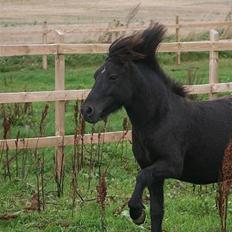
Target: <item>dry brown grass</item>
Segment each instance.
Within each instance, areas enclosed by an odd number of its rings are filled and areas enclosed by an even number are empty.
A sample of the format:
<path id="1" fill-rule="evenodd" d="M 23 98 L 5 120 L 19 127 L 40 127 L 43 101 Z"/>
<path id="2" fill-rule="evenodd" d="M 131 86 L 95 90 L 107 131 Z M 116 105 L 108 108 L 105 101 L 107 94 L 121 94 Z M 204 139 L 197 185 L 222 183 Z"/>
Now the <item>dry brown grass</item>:
<path id="1" fill-rule="evenodd" d="M 77 1 L 73 0 L 68 1 L 68 5 L 65 1 L 59 0 L 51 0 L 47 1 L 43 0 L 39 1 L 33 0 L 12 0 L 10 1 L 0 0 L 0 31 L 23 30 L 23 31 L 40 30 L 43 21 L 48 21 L 49 28 L 54 29 L 65 27 L 71 29 L 81 24 L 85 27 L 89 24 L 100 24 L 106 27 L 115 20 L 118 20 L 124 24 L 126 24 L 128 20 L 128 15 L 131 11 L 136 6 L 141 2 L 139 6 L 139 10 L 133 18 L 133 22 L 140 23 L 138 24 L 146 23 L 148 24 L 150 20 L 158 21 L 162 23 L 174 23 L 176 14 L 180 16 L 180 21 L 207 21 L 224 20 L 228 12 L 232 5 L 229 1 L 225 0 L 218 1 L 214 0 L 190 0 L 186 1 L 182 0 L 166 0 L 160 1 L 146 0 L 142 1 L 134 0 L 128 1 L 120 0 L 116 1 L 98 0 L 81 0 Z M 35 43 L 41 43 L 42 37 L 37 34 L 33 33 L 27 36 L 20 38 L 17 36 L 2 36 L 0 42 L 1 43 L 25 43 L 33 41 Z M 85 41 L 90 42 L 95 39 L 96 42 L 96 33 L 83 33 L 78 37 L 80 37 L 79 41 Z M 65 39 L 66 42 L 72 42 L 75 35 L 68 34 Z"/>

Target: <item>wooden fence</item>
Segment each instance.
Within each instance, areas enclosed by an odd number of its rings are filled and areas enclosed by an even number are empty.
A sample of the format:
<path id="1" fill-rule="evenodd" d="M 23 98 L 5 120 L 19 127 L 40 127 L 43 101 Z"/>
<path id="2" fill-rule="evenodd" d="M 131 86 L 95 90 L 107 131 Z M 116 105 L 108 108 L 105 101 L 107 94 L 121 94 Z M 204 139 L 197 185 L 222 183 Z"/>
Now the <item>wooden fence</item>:
<path id="1" fill-rule="evenodd" d="M 130 26 L 120 26 L 114 27 L 112 26 L 108 28 L 106 26 L 100 27 L 97 25 L 93 25 L 86 27 L 76 26 L 71 29 L 62 28 L 59 30 L 66 34 L 71 33 L 108 33 L 112 34 L 111 42 L 115 39 L 122 34 L 130 32 L 134 32 L 143 30 L 147 28 L 148 24 L 144 25 L 135 25 L 131 24 Z M 232 21 L 226 21 L 194 22 L 180 22 L 179 17 L 180 16 L 176 16 L 175 23 L 171 24 L 164 24 L 168 30 L 175 29 L 175 34 L 176 42 L 181 42 L 181 30 L 192 28 L 210 28 L 208 29 L 219 27 L 225 27 L 229 28 L 232 27 Z M 2 35 L 15 36 L 19 36 L 26 33 L 30 34 L 36 34 L 41 35 L 41 44 L 48 44 L 48 34 L 55 34 L 55 39 L 57 34 L 55 29 L 48 29 L 48 25 L 46 20 L 42 25 L 41 30 L 17 31 L 9 31 L 11 32 L 4 31 L 0 32 L 0 36 Z M 43 64 L 43 69 L 47 70 L 47 56 L 43 54 L 43 59 L 42 66 Z M 181 61 L 180 56 L 181 52 L 177 50 L 176 55 L 176 64 L 180 64 Z M 151 24 L 155 23 L 152 20 L 150 23 Z"/>
<path id="2" fill-rule="evenodd" d="M 65 118 L 65 101 L 76 100 L 81 100 L 85 99 L 89 92 L 89 90 L 65 90 L 65 55 L 67 54 L 106 53 L 110 44 L 65 44 L 63 38 L 63 33 L 59 31 L 56 31 L 57 37 L 57 44 L 39 44 L 17 45 L 0 45 L 0 57 L 31 55 L 55 55 L 55 91 L 30 92 L 0 93 L 0 104 L 5 103 L 39 102 L 47 102 L 49 101 L 56 102 L 55 109 L 55 129 L 56 133 L 54 136 L 34 138 L 10 139 L 4 140 L 0 140 L 0 149 L 4 149 L 5 145 L 9 149 L 20 149 L 25 148 L 25 143 L 28 148 L 56 147 L 57 151 L 56 155 L 57 163 L 56 161 L 58 176 L 62 169 L 62 147 L 68 145 L 74 144 L 74 135 L 65 135 L 65 130 L 64 126 Z M 232 82 L 226 83 L 217 83 L 217 74 L 218 52 L 221 51 L 232 51 L 232 41 L 228 40 L 218 41 L 218 32 L 211 30 L 210 35 L 211 41 L 185 42 L 162 43 L 157 52 L 194 52 L 205 51 L 209 52 L 209 83 L 200 85 L 187 85 L 186 87 L 190 94 L 202 94 L 207 93 L 212 97 L 216 93 L 232 91 Z M 123 131 L 119 131 L 115 132 L 111 132 L 101 133 L 100 142 L 113 142 L 121 140 L 122 138 L 127 140 L 131 138 L 131 134 L 130 130 L 126 135 Z M 93 137 L 89 134 L 85 134 L 83 137 L 84 143 L 99 142 L 99 135 L 94 133 Z"/>

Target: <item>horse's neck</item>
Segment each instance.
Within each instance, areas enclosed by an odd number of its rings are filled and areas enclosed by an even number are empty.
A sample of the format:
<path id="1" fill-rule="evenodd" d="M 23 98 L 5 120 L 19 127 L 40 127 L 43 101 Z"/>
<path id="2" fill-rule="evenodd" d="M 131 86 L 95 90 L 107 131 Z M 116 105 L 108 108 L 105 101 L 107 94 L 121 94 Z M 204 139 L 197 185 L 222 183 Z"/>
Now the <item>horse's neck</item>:
<path id="1" fill-rule="evenodd" d="M 144 93 L 140 93 L 131 104 L 130 106 L 126 107 L 126 110 L 132 124 L 134 128 L 143 128 L 147 127 L 151 123 L 156 123 L 158 124 L 160 120 L 165 117 L 169 107 L 169 99 L 167 95 L 169 95 L 166 93 L 162 95 L 164 96 L 158 98 L 156 95 L 158 93 L 154 91 L 156 90 L 150 90 L 150 92 L 154 94 L 150 95 L 146 93 L 147 89 L 144 89 Z"/>
<path id="2" fill-rule="evenodd" d="M 142 129 L 149 126 L 154 124 L 159 125 L 160 121 L 164 119 L 169 110 L 169 108 L 176 104 L 180 103 L 182 97 L 175 94 L 165 81 L 161 81 L 162 78 L 166 78 L 161 68 L 157 67 L 157 70 L 154 74 L 154 71 L 145 65 L 141 64 L 139 65 L 134 65 L 133 70 L 135 70 L 132 75 L 138 78 L 135 78 L 135 82 L 134 97 L 132 102 L 129 103 L 131 104 L 125 107 L 132 124 L 134 128 Z"/>

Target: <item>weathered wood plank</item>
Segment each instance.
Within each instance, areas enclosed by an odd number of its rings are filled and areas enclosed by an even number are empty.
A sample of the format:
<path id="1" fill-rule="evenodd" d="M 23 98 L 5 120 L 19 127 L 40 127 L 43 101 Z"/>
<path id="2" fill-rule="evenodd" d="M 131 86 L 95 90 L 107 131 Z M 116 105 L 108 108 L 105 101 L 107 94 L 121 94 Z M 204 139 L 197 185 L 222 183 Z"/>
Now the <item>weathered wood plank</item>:
<path id="1" fill-rule="evenodd" d="M 88 54 L 104 53 L 108 53 L 109 44 L 56 44 L 46 45 L 40 44 L 35 45 L 31 44 L 32 45 L 0 45 L 0 56 L 10 56 L 33 55 L 39 55 L 58 54 L 62 55 L 69 54 L 83 54 L 90 53 Z M 205 41 L 191 42 L 181 42 L 165 43 L 161 43 L 159 47 L 158 52 L 191 52 L 214 51 L 232 51 L 232 40 L 223 40 L 216 42 Z"/>
<path id="2" fill-rule="evenodd" d="M 232 49 L 232 41 L 230 40 L 223 40 L 225 41 L 212 42 L 208 41 L 188 42 L 181 42 L 165 43 L 161 43 L 158 49 L 158 52 L 192 52 L 213 51 L 231 51 Z M 91 53 L 107 53 L 110 45 L 108 44 L 63 44 L 59 46 L 59 50 L 58 53 L 65 54 L 70 54 Z"/>
<path id="3" fill-rule="evenodd" d="M 81 100 L 85 99 L 88 94 L 90 90 L 85 89 L 87 90 L 65 90 L 51 91 L 31 92 L 27 92 L 7 93 L 0 93 L 0 104 L 5 103 L 12 103 L 33 102 L 42 102 L 59 101 L 80 100 Z"/>
<path id="4" fill-rule="evenodd" d="M 209 56 L 209 84 L 213 84 L 218 83 L 218 59 L 219 55 L 217 51 L 210 51 Z M 219 33 L 215 30 L 210 30 L 210 41 L 212 42 L 219 41 Z M 209 98 L 211 99 L 215 98 L 215 97 L 211 89 L 211 92 L 209 94 Z"/>
<path id="5" fill-rule="evenodd" d="M 86 89 L 84 90 L 70 90 L 52 91 L 32 92 L 28 92 L 6 93 L 0 93 L 0 104 L 7 103 L 13 103 L 34 102 L 40 102 L 61 101 L 82 100 L 86 98 L 89 93 L 90 89 Z M 219 83 L 211 85 L 210 84 L 192 85 L 185 85 L 185 88 L 188 90 L 189 94 L 197 94 L 210 93 L 212 87 L 212 92 L 215 93 L 232 91 L 232 82 L 228 82 L 230 83 Z"/>
<path id="6" fill-rule="evenodd" d="M 232 91 L 232 82 L 227 82 L 229 83 L 221 83 L 213 84 L 212 87 L 212 92 L 215 93 L 230 92 Z"/>
<path id="7" fill-rule="evenodd" d="M 65 59 L 64 55 L 58 54 L 55 57 L 55 89 L 58 91 L 64 91 L 65 89 Z M 65 134 L 65 101 L 61 100 L 60 101 L 56 101 L 55 106 L 55 130 L 56 136 L 61 136 L 62 138 Z M 56 180 L 58 189 L 60 189 L 63 175 L 64 157 L 65 155 L 63 151 L 64 150 L 62 146 L 57 146 L 56 149 L 55 156 L 56 176 Z M 60 31 L 56 30 L 57 38 L 57 42 L 60 43 L 64 43 L 64 33 Z"/>
<path id="8" fill-rule="evenodd" d="M 74 143 L 74 135 L 67 135 L 63 137 L 61 136 L 37 137 L 39 138 L 24 138 L 14 139 L 0 140 L 0 148 L 1 150 L 6 147 L 6 143 L 10 150 L 15 149 L 17 145 L 17 149 L 23 149 L 40 148 L 55 147 L 60 146 L 73 145 Z M 106 143 L 110 142 L 114 142 L 121 141 L 122 139 L 126 140 L 130 140 L 131 138 L 131 131 L 130 131 L 126 134 L 122 131 L 119 131 L 115 132 L 111 132 L 101 133 L 100 138 L 98 133 L 94 133 L 93 135 L 89 134 L 85 134 L 83 137 L 83 141 L 85 144 L 98 143 L 98 142 L 103 143 L 103 141 Z M 81 136 L 78 137 L 79 144 L 81 141 Z"/>
<path id="9" fill-rule="evenodd" d="M 57 45 L 55 44 L 45 44 L 47 45 L 41 44 L 32 44 L 24 45 L 20 44 L 18 45 L 0 45 L 0 56 L 13 56 L 32 55 L 43 55 L 56 54 L 57 52 Z"/>
<path id="10" fill-rule="evenodd" d="M 230 40 L 222 40 L 224 41 L 212 42 L 208 41 L 188 42 L 183 42 L 175 43 L 177 42 L 171 43 L 161 43 L 159 48 L 158 51 L 159 52 L 175 52 L 179 51 L 184 52 L 193 52 L 212 51 L 231 51 L 232 49 L 232 41 Z"/>
<path id="11" fill-rule="evenodd" d="M 46 20 L 43 24 L 43 29 L 42 38 L 42 42 L 43 44 L 47 44 L 47 40 L 48 26 Z M 47 56 L 48 55 L 43 55 L 42 60 L 42 65 L 44 70 L 47 70 L 48 65 Z"/>
<path id="12" fill-rule="evenodd" d="M 58 53 L 63 54 L 82 54 L 103 53 L 107 53 L 109 48 L 110 44 L 60 44 L 58 48 Z"/>
<path id="13" fill-rule="evenodd" d="M 209 84 L 202 84 L 200 85 L 185 85 L 185 88 L 189 94 L 202 94 L 209 93 L 211 90 L 211 85 Z"/>

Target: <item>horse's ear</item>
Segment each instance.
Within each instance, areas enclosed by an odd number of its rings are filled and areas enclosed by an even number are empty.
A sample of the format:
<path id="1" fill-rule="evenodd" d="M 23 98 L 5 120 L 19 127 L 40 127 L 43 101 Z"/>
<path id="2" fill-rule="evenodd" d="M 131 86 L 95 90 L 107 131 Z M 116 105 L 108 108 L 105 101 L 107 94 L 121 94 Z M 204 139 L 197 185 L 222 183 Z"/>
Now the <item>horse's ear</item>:
<path id="1" fill-rule="evenodd" d="M 158 47 L 158 46 L 162 40 L 164 35 L 166 31 L 166 29 L 163 25 L 156 23 L 155 25 L 151 26 L 142 33 L 140 34 L 141 40 L 143 42 L 141 42 L 134 47 L 134 50 L 139 53 L 143 54 L 145 59 L 153 59 L 155 53 Z"/>

